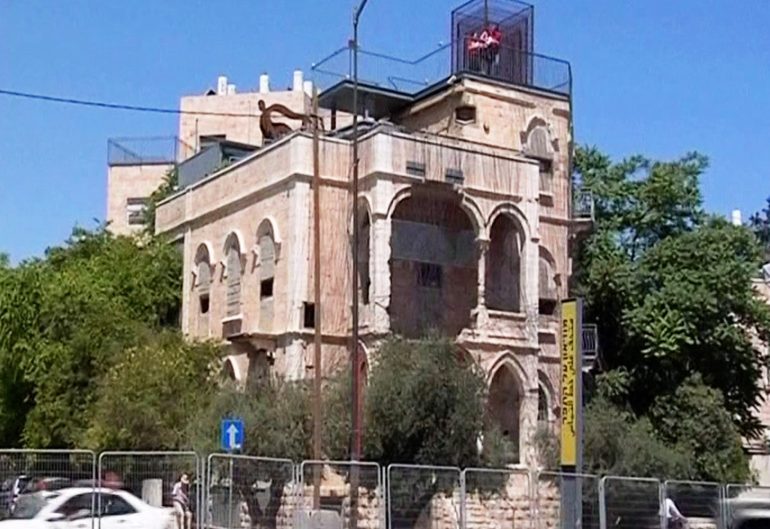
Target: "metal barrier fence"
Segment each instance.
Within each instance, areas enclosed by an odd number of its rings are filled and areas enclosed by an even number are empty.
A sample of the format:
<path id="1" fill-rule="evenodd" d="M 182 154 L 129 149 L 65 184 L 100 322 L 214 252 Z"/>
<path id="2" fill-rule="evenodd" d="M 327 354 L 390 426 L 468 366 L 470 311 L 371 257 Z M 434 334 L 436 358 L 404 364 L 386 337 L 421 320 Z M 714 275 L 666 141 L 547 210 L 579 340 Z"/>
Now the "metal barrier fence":
<path id="1" fill-rule="evenodd" d="M 717 483 L 670 480 L 663 483 L 663 499 L 668 498 L 672 499 L 682 515 L 690 521 L 690 526 L 702 528 L 709 527 L 718 528 L 725 520 L 723 509 L 723 487 Z"/>
<path id="2" fill-rule="evenodd" d="M 206 527 L 213 529 L 252 527 L 269 527 L 277 529 L 292 528 L 295 523 L 295 515 L 297 483 L 294 463 L 290 460 L 221 454 L 211 454 L 208 458 L 207 471 L 206 506 L 207 512 Z"/>
<path id="3" fill-rule="evenodd" d="M 341 461 L 303 461 L 299 468 L 299 482 L 295 520 L 298 528 L 313 527 L 331 529 L 371 529 L 384 527 L 383 485 L 381 469 L 377 463 Z"/>
<path id="4" fill-rule="evenodd" d="M 515 529 L 534 529 L 536 506 L 531 474 L 527 468 L 499 469 L 469 468 L 462 471 L 462 492 L 461 497 L 462 527 L 466 529 L 486 529 L 491 522 L 497 527 L 509 527 Z"/>
<path id="5" fill-rule="evenodd" d="M 387 509 L 387 529 L 411 529 L 415 527 L 430 527 L 434 529 L 459 529 L 461 514 L 462 475 L 461 470 L 455 467 L 408 465 L 394 464 L 387 467 L 387 489 L 386 505 Z"/>
<path id="6" fill-rule="evenodd" d="M 751 517 L 758 510 L 767 509 L 767 506 L 770 501 L 770 487 L 754 486 L 743 484 L 729 484 L 724 487 L 723 506 L 723 516 L 726 528 L 740 527 L 747 517 Z M 763 524 L 755 526 L 765 526 L 764 522 Z M 746 527 L 752 526 L 748 523 Z"/>
<path id="7" fill-rule="evenodd" d="M 618 528 L 627 529 L 655 529 L 662 528 L 661 506 L 662 486 L 659 480 L 651 478 L 641 478 L 614 476 L 605 476 L 600 480 L 599 487 L 600 515 L 600 529 Z"/>
<path id="8" fill-rule="evenodd" d="M 599 529 L 600 525 L 599 476 L 587 474 L 569 474 L 554 472 L 541 472 L 536 475 L 536 488 L 534 495 L 536 502 L 536 529 L 547 529 L 562 527 L 565 514 L 562 510 L 562 492 L 568 479 L 577 483 L 580 496 L 580 522 L 585 529 Z"/>
<path id="9" fill-rule="evenodd" d="M 203 517 L 203 483 L 205 475 L 201 459 L 193 452 L 102 452 L 98 458 L 96 504 L 98 527 L 113 525 L 107 522 L 109 517 L 123 515 L 126 509 L 125 498 L 113 491 L 126 491 L 146 504 L 163 510 L 170 526 L 175 519 L 183 523 L 182 527 L 201 529 Z M 173 494 L 175 485 L 185 473 L 188 477 L 189 483 L 186 493 L 190 502 L 187 509 L 175 504 Z"/>
<path id="10" fill-rule="evenodd" d="M 83 450 L 0 450 L 0 515 L 21 517 L 40 510 L 39 500 L 28 492 L 57 491 L 58 497 L 40 520 L 68 522 L 67 526 L 89 529 L 111 527 L 122 521 L 142 525 L 141 509 L 149 511 L 155 523 L 164 522 L 164 528 L 215 529 L 253 528 L 288 529 L 546 529 L 565 527 L 564 484 L 578 483 L 579 529 L 664 529 L 664 500 L 670 497 L 693 529 L 734 529 L 770 511 L 770 487 L 672 480 L 664 482 L 649 478 L 565 474 L 556 472 L 532 472 L 525 467 L 498 469 L 403 465 L 391 465 L 384 470 L 376 463 L 361 462 L 305 461 L 298 466 L 289 460 L 212 453 L 205 461 L 193 452 L 106 452 L 99 455 Z M 183 472 L 189 476 L 190 512 L 174 507 L 172 493 Z"/>
<path id="11" fill-rule="evenodd" d="M 83 450 L 0 450 L 0 518 L 6 518 L 14 514 L 25 515 L 31 511 L 26 504 L 24 495 L 34 492 L 47 490 L 52 491 L 72 487 L 83 487 L 93 489 L 95 480 L 96 458 L 94 452 Z M 93 494 L 89 493 L 89 501 L 82 505 L 86 511 L 80 514 L 83 519 L 93 518 L 94 509 Z M 83 526 L 91 527 L 91 523 L 87 523 Z"/>

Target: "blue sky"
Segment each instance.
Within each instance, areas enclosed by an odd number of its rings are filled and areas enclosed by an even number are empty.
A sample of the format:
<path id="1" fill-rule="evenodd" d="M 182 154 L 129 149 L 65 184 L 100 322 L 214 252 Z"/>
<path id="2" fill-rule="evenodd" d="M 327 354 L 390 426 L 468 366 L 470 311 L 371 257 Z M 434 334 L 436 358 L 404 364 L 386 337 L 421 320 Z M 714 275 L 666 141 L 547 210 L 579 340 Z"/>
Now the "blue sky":
<path id="1" fill-rule="evenodd" d="M 574 71 L 576 140 L 596 145 L 616 157 L 639 152 L 651 157 L 670 158 L 694 149 L 711 156 L 711 166 L 703 180 L 707 209 L 724 214 L 737 207 L 745 216 L 761 207 L 770 192 L 770 20 L 770 1 L 662 0 L 536 0 L 536 51 L 570 60 Z M 183 0 L 126 2 L 87 0 L 0 0 L 0 88 L 149 106 L 176 107 L 181 94 L 200 93 L 224 73 L 242 90 L 257 86 L 259 73 L 270 72 L 273 87 L 289 86 L 293 68 L 308 70 L 311 63 L 344 44 L 349 36 L 353 0 Z M 0 97 L 0 251 L 10 253 L 14 261 L 41 254 L 47 246 L 63 241 L 75 224 L 90 226 L 105 215 L 106 141 L 113 136 L 172 135 L 177 130 L 177 117 L 90 109 Z M 370 0 L 361 27 L 362 47 L 414 57 L 448 39 L 450 9 L 460 1 L 436 0 Z"/>

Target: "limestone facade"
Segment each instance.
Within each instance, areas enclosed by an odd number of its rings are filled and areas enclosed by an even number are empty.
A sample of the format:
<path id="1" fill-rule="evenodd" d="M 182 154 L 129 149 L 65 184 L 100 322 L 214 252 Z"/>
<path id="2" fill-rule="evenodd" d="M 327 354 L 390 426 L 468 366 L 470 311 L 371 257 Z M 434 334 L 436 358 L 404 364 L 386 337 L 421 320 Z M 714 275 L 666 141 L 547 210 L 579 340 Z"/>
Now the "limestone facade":
<path id="1" fill-rule="evenodd" d="M 571 267 L 568 242 L 573 225 L 569 168 L 571 106 L 567 97 L 469 76 L 460 76 L 362 133 L 359 144 L 359 217 L 362 237 L 356 253 L 360 266 L 361 348 L 372 358 L 381 340 L 393 332 L 413 337 L 430 328 L 455 337 L 459 347 L 488 373 L 493 411 L 506 433 L 520 446 L 520 461 L 535 464 L 531 441 L 539 421 L 557 422 L 559 398 L 558 301 L 566 296 Z M 156 230 L 184 242 L 183 331 L 191 336 L 223 339 L 233 350 L 226 367 L 237 380 L 269 373 L 292 380 L 313 376 L 313 319 L 316 315 L 313 294 L 313 141 L 310 133 L 297 131 L 192 185 L 163 202 L 156 212 Z M 322 287 L 320 295 L 324 377 L 349 364 L 352 253 L 351 142 L 344 134 L 323 134 L 319 141 Z M 200 118 L 194 123 L 184 114 L 180 122 L 180 136 L 226 134 L 228 139 L 252 143 L 262 140 L 246 122 L 210 122 Z M 211 97 L 221 112 L 249 112 L 258 101 L 258 95 Z M 183 109 L 210 103 L 206 97 L 183 98 Z M 298 112 L 307 108 L 305 96 L 286 100 Z"/>

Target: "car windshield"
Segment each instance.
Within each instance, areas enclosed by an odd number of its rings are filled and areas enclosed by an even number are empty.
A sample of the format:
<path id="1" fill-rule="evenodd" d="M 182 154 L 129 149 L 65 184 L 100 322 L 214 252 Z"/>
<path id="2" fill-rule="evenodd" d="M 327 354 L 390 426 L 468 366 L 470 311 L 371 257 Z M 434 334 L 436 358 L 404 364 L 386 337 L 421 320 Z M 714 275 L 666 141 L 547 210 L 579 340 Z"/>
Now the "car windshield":
<path id="1" fill-rule="evenodd" d="M 11 516 L 12 519 L 32 519 L 47 505 L 47 500 L 42 495 L 36 494 L 24 495 L 19 497 Z"/>

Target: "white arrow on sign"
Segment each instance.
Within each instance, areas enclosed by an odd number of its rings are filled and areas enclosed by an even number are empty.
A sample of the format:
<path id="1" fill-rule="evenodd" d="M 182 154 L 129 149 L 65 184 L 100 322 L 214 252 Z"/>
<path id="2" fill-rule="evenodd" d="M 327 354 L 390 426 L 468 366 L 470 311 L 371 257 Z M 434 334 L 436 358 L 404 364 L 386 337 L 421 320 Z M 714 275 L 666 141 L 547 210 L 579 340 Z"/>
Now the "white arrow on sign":
<path id="1" fill-rule="evenodd" d="M 236 443 L 236 437 L 239 430 L 234 424 L 230 424 L 226 431 L 228 437 L 229 445 L 231 449 L 239 449 L 240 445 Z"/>

